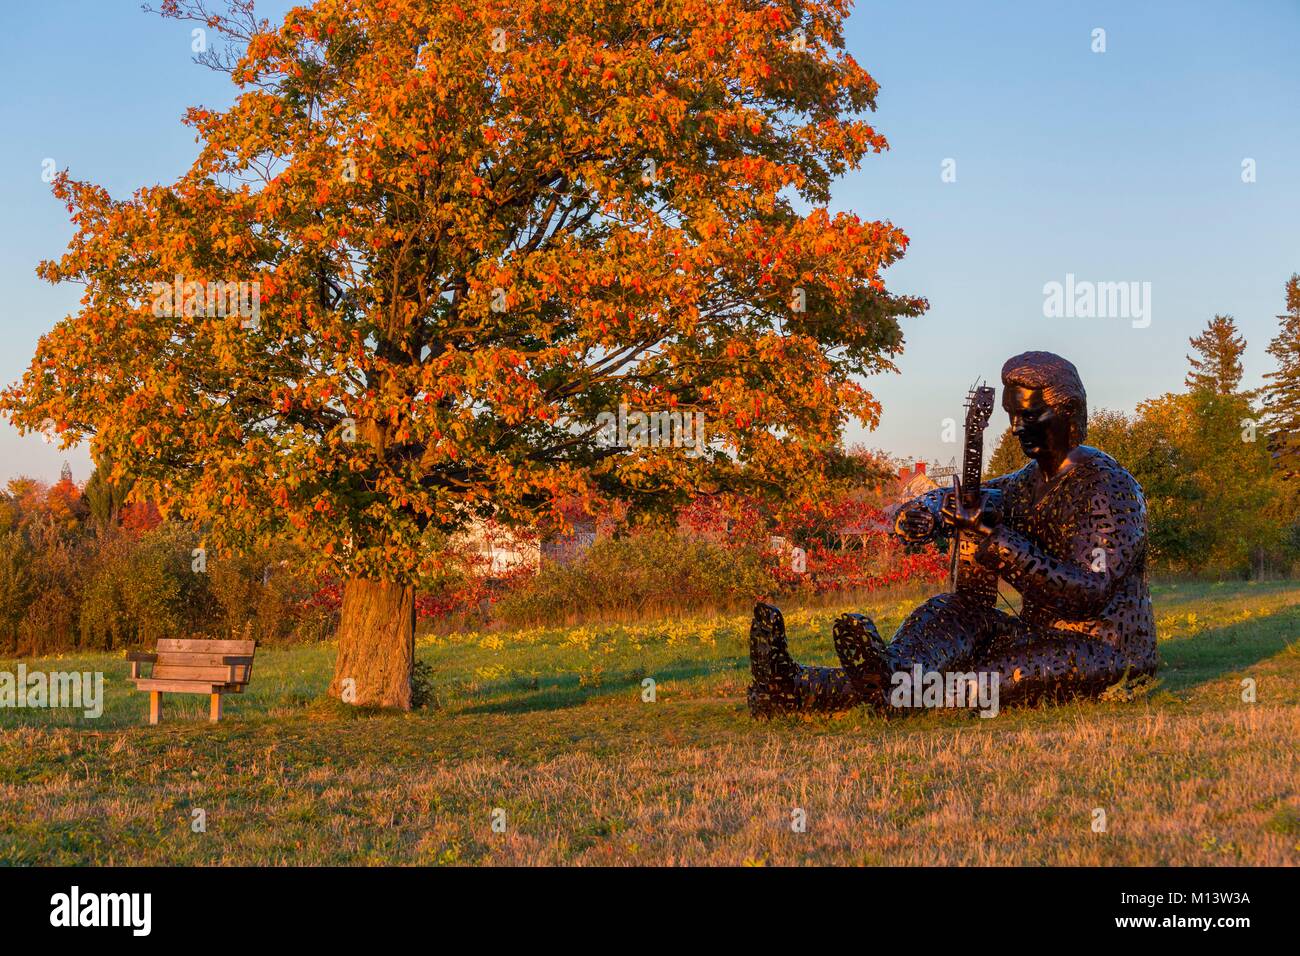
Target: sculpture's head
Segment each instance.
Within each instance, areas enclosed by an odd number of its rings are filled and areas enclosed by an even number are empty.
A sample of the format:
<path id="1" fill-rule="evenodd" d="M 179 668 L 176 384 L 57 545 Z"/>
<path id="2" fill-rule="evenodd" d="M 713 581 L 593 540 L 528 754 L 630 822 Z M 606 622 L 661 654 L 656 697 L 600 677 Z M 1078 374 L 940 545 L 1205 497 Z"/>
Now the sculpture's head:
<path id="1" fill-rule="evenodd" d="M 1012 430 L 1026 455 L 1034 459 L 1061 459 L 1086 438 L 1087 426 L 1086 393 L 1076 368 L 1071 362 L 1050 352 L 1032 351 L 1014 356 L 1003 365 L 1001 376 L 1004 387 L 1002 403 L 1009 416 Z"/>

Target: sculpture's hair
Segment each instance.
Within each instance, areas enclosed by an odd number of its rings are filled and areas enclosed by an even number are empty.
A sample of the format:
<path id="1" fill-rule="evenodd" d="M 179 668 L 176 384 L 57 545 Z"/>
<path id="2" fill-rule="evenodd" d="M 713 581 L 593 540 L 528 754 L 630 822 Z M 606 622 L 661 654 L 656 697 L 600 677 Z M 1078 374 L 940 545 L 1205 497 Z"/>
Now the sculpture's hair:
<path id="1" fill-rule="evenodd" d="M 1028 389 L 1041 389 L 1044 401 L 1055 410 L 1069 414 L 1071 446 L 1082 444 L 1087 434 L 1087 402 L 1086 393 L 1077 369 L 1071 362 L 1053 353 L 1041 351 L 1029 351 L 1014 356 L 1005 363 L 1000 374 L 1004 387 L 1019 386 Z"/>

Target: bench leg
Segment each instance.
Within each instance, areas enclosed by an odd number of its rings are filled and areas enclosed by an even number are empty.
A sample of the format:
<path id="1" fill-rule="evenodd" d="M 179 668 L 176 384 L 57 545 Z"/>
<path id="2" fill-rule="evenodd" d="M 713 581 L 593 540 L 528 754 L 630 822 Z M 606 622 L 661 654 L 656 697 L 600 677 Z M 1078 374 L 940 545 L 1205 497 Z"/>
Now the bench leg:
<path id="1" fill-rule="evenodd" d="M 162 706 L 162 692 L 158 691 L 151 691 L 149 695 L 149 723 L 156 726 L 160 722 Z"/>
<path id="2" fill-rule="evenodd" d="M 222 695 L 219 693 L 212 693 L 210 700 L 210 722 L 218 722 L 222 714 Z"/>

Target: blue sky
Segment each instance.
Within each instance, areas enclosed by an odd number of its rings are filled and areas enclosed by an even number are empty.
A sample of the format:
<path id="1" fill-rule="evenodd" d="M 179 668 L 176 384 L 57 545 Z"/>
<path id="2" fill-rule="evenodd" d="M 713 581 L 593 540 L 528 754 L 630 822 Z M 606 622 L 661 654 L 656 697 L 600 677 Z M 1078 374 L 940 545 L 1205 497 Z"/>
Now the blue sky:
<path id="1" fill-rule="evenodd" d="M 1233 314 L 1247 340 L 1246 385 L 1260 385 L 1286 278 L 1300 269 L 1300 0 L 1260 0 L 1234 5 L 1206 2 L 905 2 L 859 3 L 847 24 L 848 48 L 882 85 L 875 121 L 893 148 L 836 184 L 833 207 L 893 221 L 911 235 L 910 253 L 888 273 L 889 287 L 927 296 L 930 312 L 905 324 L 907 344 L 896 375 L 874 377 L 869 384 L 886 409 L 879 430 L 849 436 L 899 456 L 949 459 L 958 449 L 941 441 L 942 419 L 959 416 L 966 389 L 979 376 L 994 382 L 1005 358 L 1026 348 L 1057 351 L 1080 367 L 1092 406 L 1132 410 L 1141 399 L 1181 388 L 1188 340 L 1215 313 Z M 40 334 L 77 306 L 78 287 L 51 287 L 33 274 L 38 260 L 59 256 L 72 233 L 66 215 L 40 177 L 45 158 L 122 196 L 145 183 L 173 180 L 191 163 L 197 145 L 178 119 L 189 105 L 224 106 L 232 95 L 227 78 L 191 63 L 191 26 L 140 12 L 138 0 L 49 0 L 40 4 L 5 4 L 0 21 L 0 121 L 7 137 L 0 155 L 0 379 L 9 384 L 22 374 Z M 1150 325 L 1139 329 L 1125 318 L 1045 318 L 1043 286 L 1069 274 L 1082 281 L 1151 283 Z M 91 468 L 84 450 L 62 451 L 0 423 L 0 481 L 22 473 L 54 480 L 65 457 L 81 481 Z M 1242 183 L 1242 160 L 1255 160 L 1256 182 Z M 259 3 L 259 11 L 275 16 L 289 3 Z M 1092 52 L 1097 28 L 1105 30 L 1106 52 Z M 955 160 L 956 182 L 940 178 L 947 159 Z"/>

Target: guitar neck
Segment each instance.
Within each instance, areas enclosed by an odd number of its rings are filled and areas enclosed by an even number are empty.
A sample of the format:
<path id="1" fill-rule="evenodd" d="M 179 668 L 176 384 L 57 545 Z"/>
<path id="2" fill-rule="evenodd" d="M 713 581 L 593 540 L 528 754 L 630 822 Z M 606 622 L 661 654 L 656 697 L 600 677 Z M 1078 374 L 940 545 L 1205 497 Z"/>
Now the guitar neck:
<path id="1" fill-rule="evenodd" d="M 965 507 L 970 508 L 976 507 L 980 500 L 981 491 L 983 447 L 983 429 L 968 428 L 966 434 L 962 471 L 962 502 Z"/>
<path id="2" fill-rule="evenodd" d="M 989 421 L 995 392 L 990 386 L 975 386 L 968 396 L 962 469 L 962 505 L 969 510 L 979 506 L 982 495 L 982 467 L 984 430 Z M 982 606 L 991 607 L 996 603 L 996 577 L 976 565 L 975 554 L 978 542 L 970 534 L 960 533 L 954 537 L 953 547 L 952 582 L 955 591 L 973 596 Z"/>

